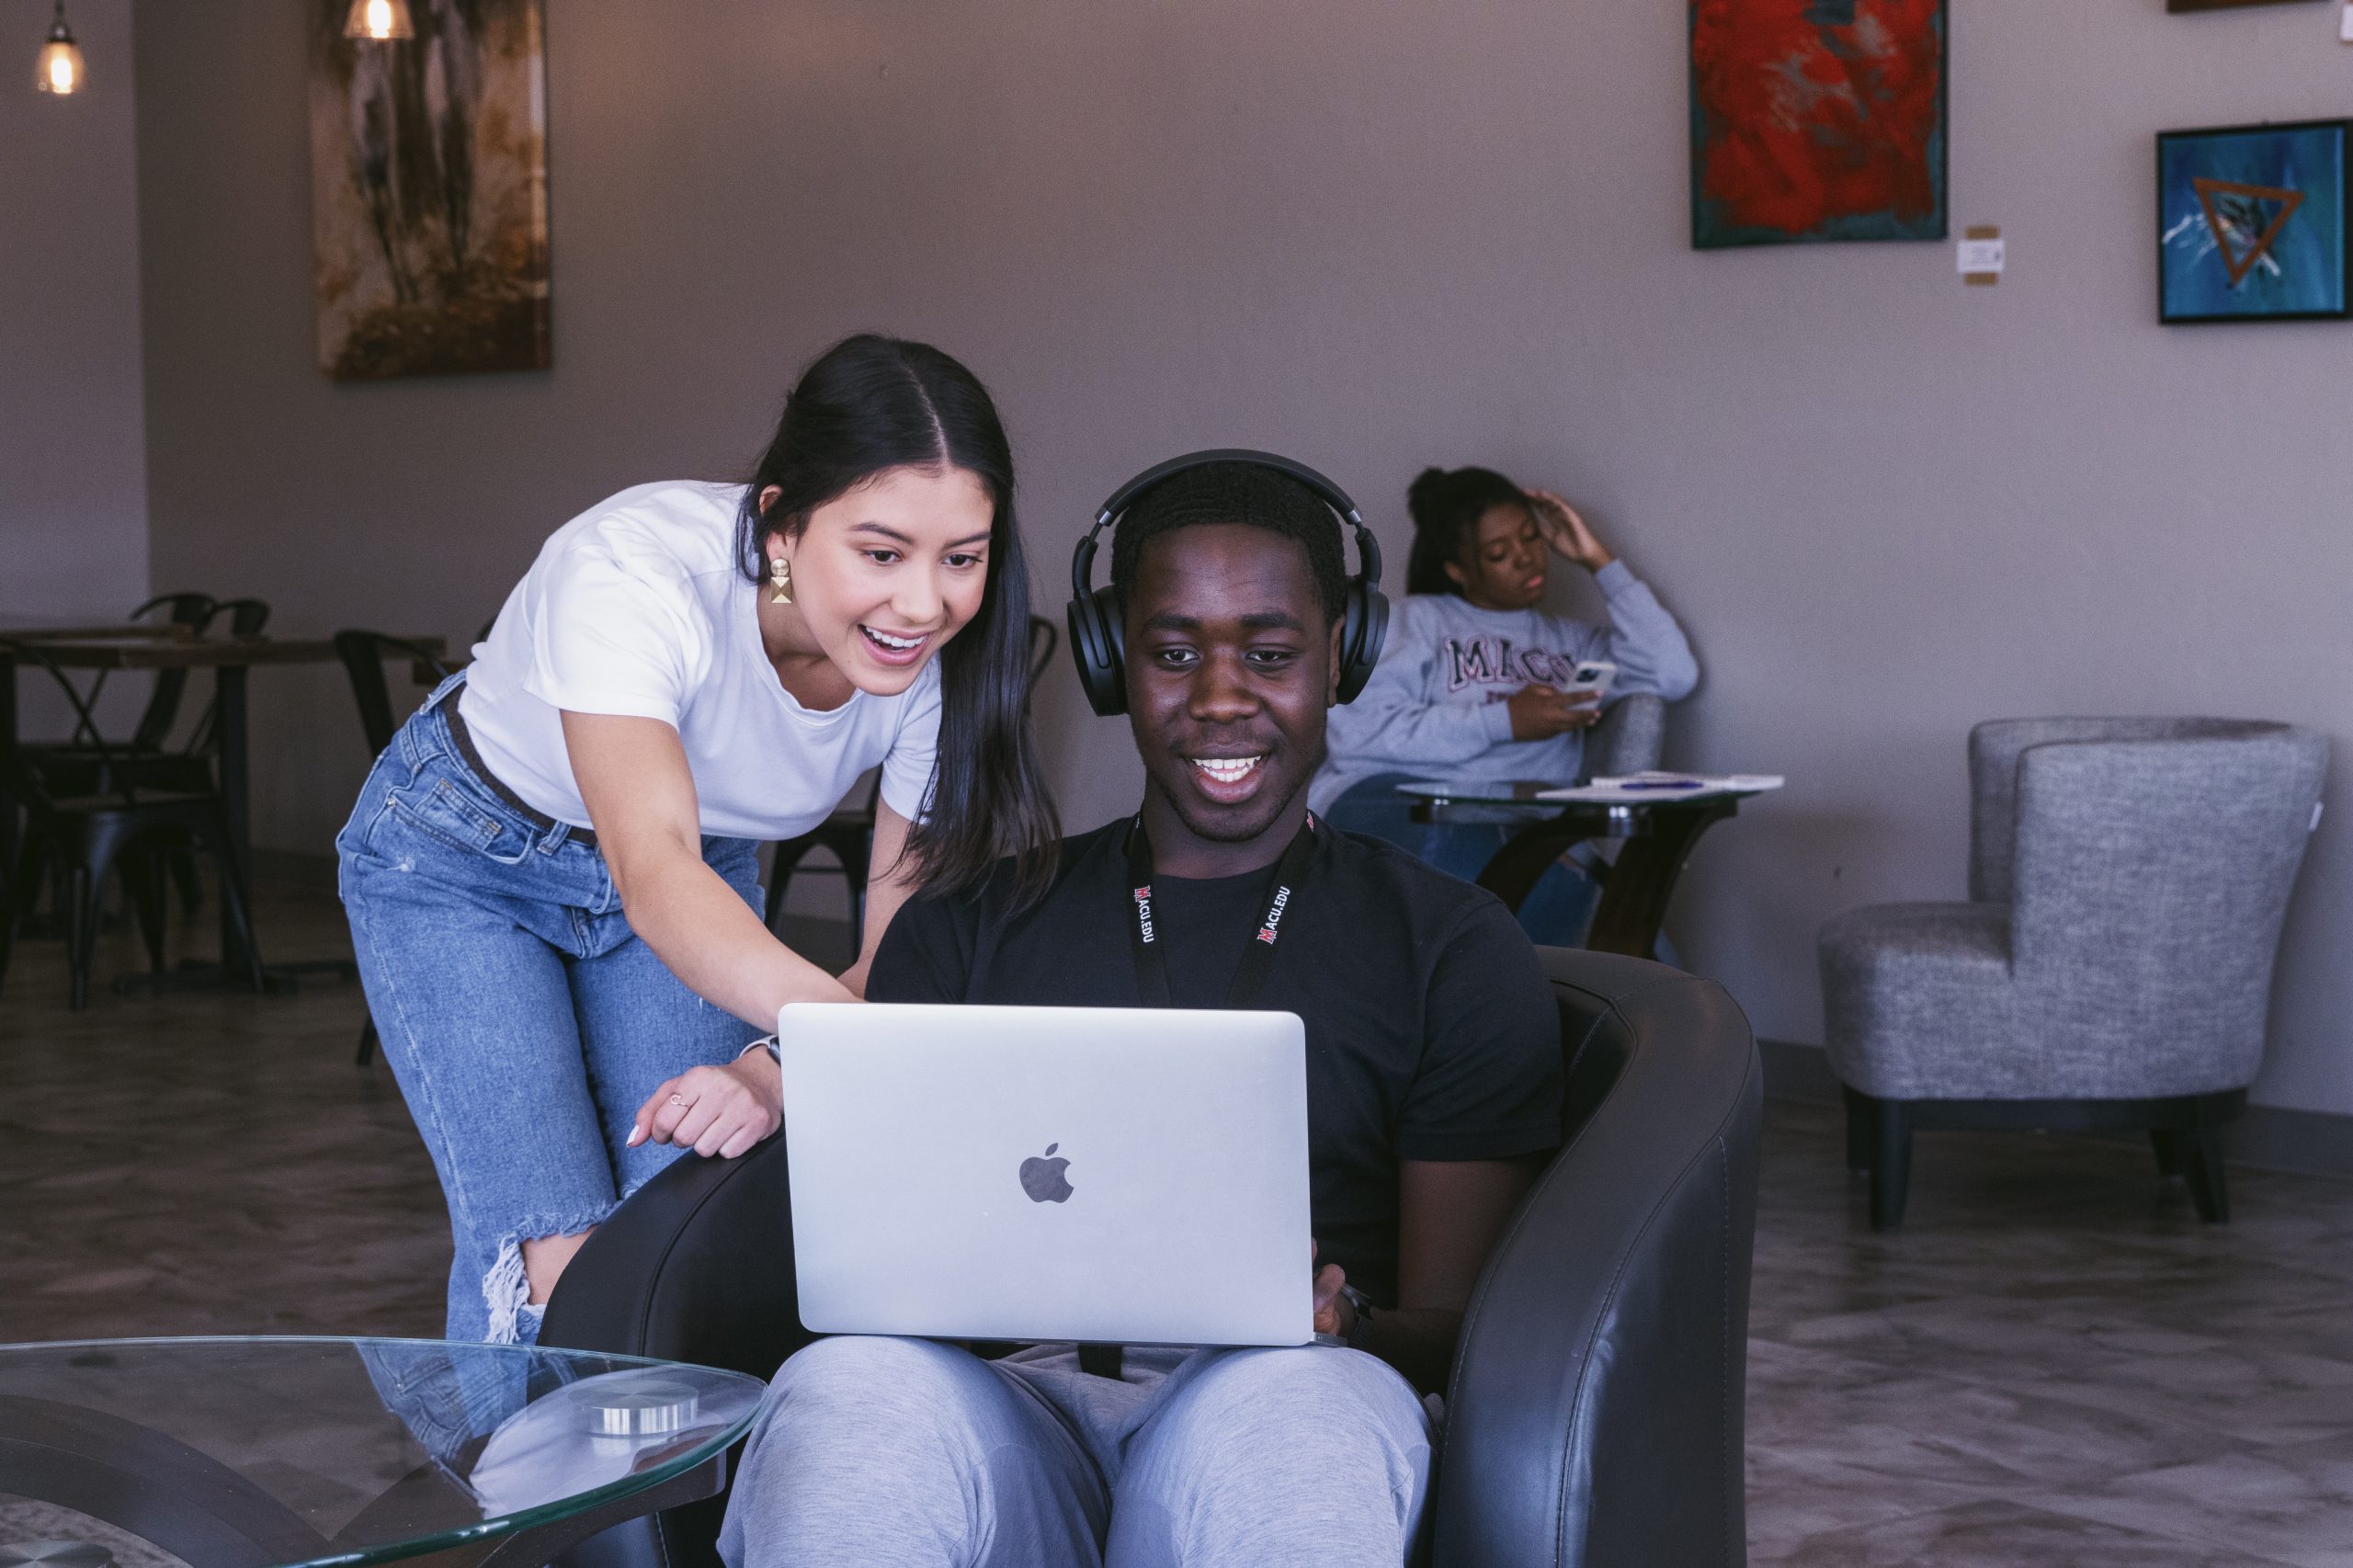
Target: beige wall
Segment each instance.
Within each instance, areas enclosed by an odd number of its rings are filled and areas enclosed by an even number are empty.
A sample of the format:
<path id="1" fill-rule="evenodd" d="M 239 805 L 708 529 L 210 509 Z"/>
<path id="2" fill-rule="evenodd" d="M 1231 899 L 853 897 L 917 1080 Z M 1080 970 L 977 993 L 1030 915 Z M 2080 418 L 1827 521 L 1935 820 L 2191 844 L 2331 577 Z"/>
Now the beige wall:
<path id="1" fill-rule="evenodd" d="M 121 614 L 146 597 L 148 547 L 142 430 L 139 246 L 130 0 L 76 1 L 70 17 L 90 66 L 85 92 L 58 98 L 32 91 L 36 54 L 51 17 L 50 0 L 0 0 L 0 617 Z"/>
<path id="2" fill-rule="evenodd" d="M 1688 251 L 1681 7 L 1668 0 L 1343 0 L 1310 6 L 1200 0 L 1014 0 L 962 7 L 901 0 L 562 0 L 550 17 L 556 368 L 545 374 L 335 388 L 313 371 L 299 6 L 222 0 L 142 7 L 139 44 L 153 548 L 158 575 L 272 597 L 288 627 L 463 631 L 491 610 L 546 530 L 608 491 L 656 475 L 729 473 L 749 458 L 793 367 L 835 335 L 866 325 L 931 337 L 969 358 L 999 392 L 1025 463 L 1024 504 L 1048 601 L 1086 510 L 1134 468 L 1190 446 L 1242 441 L 1291 449 L 1354 487 L 1402 562 L 1404 483 L 1425 461 L 1485 461 L 1573 494 L 1690 625 L 1709 675 L 1677 722 L 1682 758 L 1793 779 L 1702 847 L 1677 916 L 1685 954 L 1731 984 L 1767 1036 L 1819 1038 L 1811 931 L 1825 914 L 1863 900 L 1960 895 L 1967 725 L 1992 714 L 2131 710 L 2252 713 L 2353 729 L 2344 608 L 2353 585 L 2353 512 L 2336 457 L 2353 394 L 2353 325 L 2161 329 L 2153 323 L 2153 131 L 2353 109 L 2353 61 L 2319 6 L 2168 18 L 2156 0 L 1954 0 L 1953 218 L 2004 224 L 2013 267 L 1997 290 L 1962 290 L 1947 245 Z M 2323 829 L 2296 907 L 2263 1099 L 2353 1112 L 2348 824 Z M 259 681 L 263 832 L 279 846 L 323 846 L 358 778 L 357 727 L 324 673 Z M 1136 775 L 1119 725 L 1085 719 L 1074 684 L 1058 675 L 1046 718 L 1056 778 L 1074 823 L 1096 822 L 1131 801 Z"/>

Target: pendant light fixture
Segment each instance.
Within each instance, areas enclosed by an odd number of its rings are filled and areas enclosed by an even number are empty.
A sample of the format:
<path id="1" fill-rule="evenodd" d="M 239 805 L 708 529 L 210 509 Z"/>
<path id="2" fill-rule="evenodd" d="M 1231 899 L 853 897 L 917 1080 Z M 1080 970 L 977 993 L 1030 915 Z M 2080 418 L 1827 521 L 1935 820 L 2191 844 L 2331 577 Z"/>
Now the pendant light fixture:
<path id="1" fill-rule="evenodd" d="M 344 31 L 346 38 L 381 41 L 413 39 L 415 34 L 407 0 L 354 0 L 347 15 Z"/>
<path id="2" fill-rule="evenodd" d="M 37 88 L 45 95 L 68 96 L 83 89 L 86 75 L 85 60 L 64 17 L 63 0 L 57 0 L 55 14 L 44 45 L 40 52 Z"/>

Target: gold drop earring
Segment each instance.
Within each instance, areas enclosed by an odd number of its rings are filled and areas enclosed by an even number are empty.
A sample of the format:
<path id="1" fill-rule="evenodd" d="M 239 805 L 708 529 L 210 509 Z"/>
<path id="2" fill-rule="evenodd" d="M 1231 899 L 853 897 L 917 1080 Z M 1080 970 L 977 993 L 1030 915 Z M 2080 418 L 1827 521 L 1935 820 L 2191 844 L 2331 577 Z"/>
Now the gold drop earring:
<path id="1" fill-rule="evenodd" d="M 774 604 L 790 604 L 793 602 L 790 568 L 786 559 L 779 555 L 771 558 L 770 580 L 772 587 L 770 602 Z"/>

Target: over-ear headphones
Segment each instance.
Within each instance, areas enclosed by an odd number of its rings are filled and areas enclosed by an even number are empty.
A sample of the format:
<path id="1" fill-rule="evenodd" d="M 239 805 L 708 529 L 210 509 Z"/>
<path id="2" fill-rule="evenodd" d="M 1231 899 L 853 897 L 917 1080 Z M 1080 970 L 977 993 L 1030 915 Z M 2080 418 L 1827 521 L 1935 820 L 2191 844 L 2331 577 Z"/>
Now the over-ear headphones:
<path id="1" fill-rule="evenodd" d="M 1304 485 L 1354 529 L 1360 564 L 1347 589 L 1342 622 L 1336 699 L 1344 704 L 1356 699 L 1373 673 L 1385 640 L 1390 607 L 1379 585 L 1381 563 L 1379 545 L 1350 498 L 1328 478 L 1301 463 L 1270 452 L 1235 449 L 1201 450 L 1165 461 L 1135 476 L 1112 494 L 1076 548 L 1072 563 L 1073 597 L 1067 612 L 1071 648 L 1082 687 L 1097 715 L 1113 716 L 1126 711 L 1123 619 L 1114 588 L 1092 586 L 1091 571 L 1102 530 L 1114 525 L 1144 493 L 1178 473 L 1212 463 L 1241 462 L 1269 469 Z"/>

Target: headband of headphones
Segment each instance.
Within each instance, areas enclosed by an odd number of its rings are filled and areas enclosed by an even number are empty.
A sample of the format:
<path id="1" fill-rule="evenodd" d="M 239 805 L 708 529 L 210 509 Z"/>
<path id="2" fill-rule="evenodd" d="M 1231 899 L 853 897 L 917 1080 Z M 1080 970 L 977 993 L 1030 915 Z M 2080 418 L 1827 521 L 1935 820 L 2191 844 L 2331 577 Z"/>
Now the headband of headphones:
<path id="1" fill-rule="evenodd" d="M 1340 702 L 1352 701 L 1371 676 L 1385 640 L 1389 606 L 1379 586 L 1381 564 L 1378 543 L 1347 494 L 1328 478 L 1303 464 L 1274 453 L 1243 449 L 1215 449 L 1187 454 L 1155 465 L 1120 485 L 1104 504 L 1074 553 L 1068 620 L 1072 653 L 1083 689 L 1096 713 L 1108 717 L 1125 711 L 1123 619 L 1112 587 L 1093 587 L 1092 570 L 1101 532 L 1115 524 L 1145 492 L 1181 472 L 1214 463 L 1245 463 L 1273 471 L 1306 487 L 1355 531 L 1360 564 L 1347 589 L 1342 620 L 1337 694 Z"/>

